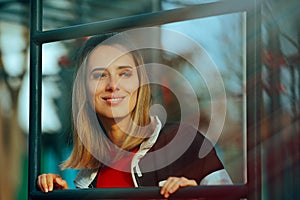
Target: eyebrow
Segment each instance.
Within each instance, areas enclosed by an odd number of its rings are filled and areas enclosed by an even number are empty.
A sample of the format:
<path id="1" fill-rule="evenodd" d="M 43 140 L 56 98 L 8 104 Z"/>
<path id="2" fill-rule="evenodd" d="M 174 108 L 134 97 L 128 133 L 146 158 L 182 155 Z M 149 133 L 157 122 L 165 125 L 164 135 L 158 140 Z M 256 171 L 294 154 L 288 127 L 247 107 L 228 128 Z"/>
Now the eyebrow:
<path id="1" fill-rule="evenodd" d="M 119 66 L 118 69 L 124 69 L 128 68 L 133 69 L 133 67 L 129 65 L 125 65 L 123 66 Z"/>
<path id="2" fill-rule="evenodd" d="M 104 71 L 108 68 L 106 67 L 97 67 L 93 69 L 90 71 L 90 73 L 96 71 Z M 126 65 L 122 66 L 118 66 L 118 70 L 121 69 L 125 69 L 130 68 L 128 69 L 133 69 L 133 67 L 129 65 Z"/>

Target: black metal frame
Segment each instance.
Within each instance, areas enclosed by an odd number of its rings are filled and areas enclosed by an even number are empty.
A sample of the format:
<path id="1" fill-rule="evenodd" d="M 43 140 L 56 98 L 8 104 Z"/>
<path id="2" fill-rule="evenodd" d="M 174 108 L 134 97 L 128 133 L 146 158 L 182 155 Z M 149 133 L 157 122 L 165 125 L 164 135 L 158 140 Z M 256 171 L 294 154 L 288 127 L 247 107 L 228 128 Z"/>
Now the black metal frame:
<path id="1" fill-rule="evenodd" d="M 132 28 L 160 25 L 168 23 L 238 12 L 246 12 L 247 56 L 247 184 L 224 186 L 201 186 L 184 188 L 172 196 L 175 198 L 190 198 L 237 199 L 241 198 L 256 199 L 261 199 L 261 186 L 260 139 L 261 99 L 260 74 L 261 67 L 260 28 L 260 0 L 230 0 L 201 4 L 183 8 L 144 14 L 91 23 L 67 27 L 45 31 L 42 30 L 42 0 L 31 0 L 30 7 L 31 11 L 30 44 L 30 102 L 29 167 L 29 178 L 28 199 L 82 199 L 86 198 L 91 199 L 125 199 L 123 198 L 133 199 L 161 198 L 158 187 L 152 187 L 125 189 L 126 188 L 76 190 L 56 191 L 46 194 L 36 190 L 36 179 L 40 172 L 41 148 L 41 115 L 42 57 L 42 44 L 51 42 L 110 32 L 126 30 Z"/>

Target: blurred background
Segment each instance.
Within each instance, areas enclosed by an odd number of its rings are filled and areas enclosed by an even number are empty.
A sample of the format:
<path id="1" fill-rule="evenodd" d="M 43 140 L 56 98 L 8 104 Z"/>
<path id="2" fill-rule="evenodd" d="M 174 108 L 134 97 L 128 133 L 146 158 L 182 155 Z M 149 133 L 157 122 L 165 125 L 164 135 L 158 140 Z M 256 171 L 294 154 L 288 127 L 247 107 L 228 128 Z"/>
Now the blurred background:
<path id="1" fill-rule="evenodd" d="M 262 43 L 262 70 L 260 76 L 262 80 L 262 96 L 261 119 L 258 123 L 261 129 L 261 141 L 262 199 L 299 199 L 300 165 L 300 25 L 300 0 L 265 0 L 262 9 L 261 37 Z M 28 136 L 29 114 L 29 0 L 0 0 L 0 192 L 0 200 L 27 199 L 28 171 Z M 218 153 L 234 183 L 246 183 L 246 128 L 246 66 L 246 51 L 246 28 L 245 13 L 242 12 L 163 25 L 164 27 L 186 35 L 201 45 L 220 73 L 224 82 L 227 101 L 225 124 L 216 147 Z M 74 72 L 74 58 L 78 49 L 87 38 L 76 38 L 78 39 L 43 44 L 42 82 L 43 86 L 42 103 L 42 172 L 60 173 L 68 182 L 71 188 L 75 188 L 72 182 L 76 174 L 75 170 L 60 171 L 58 165 L 67 158 L 72 148 L 71 106 L 71 91 Z M 103 0 L 43 0 L 43 29 L 48 30 L 67 26 L 171 9 L 211 2 L 207 0 Z M 208 70 L 209 77 L 201 77 L 187 61 L 181 57 L 167 52 L 159 55 L 159 62 L 173 67 L 189 81 L 197 97 L 201 115 L 198 128 L 205 134 L 211 123 L 211 105 L 223 106 L 221 102 L 212 102 L 205 82 L 207 78 L 214 78 L 215 74 L 207 63 L 203 63 L 202 70 Z M 155 89 L 154 101 L 163 105 L 167 112 L 169 121 L 180 120 L 180 108 L 174 94 L 166 88 Z M 186 95 L 184 86 L 174 78 L 166 76 L 164 81 L 181 91 L 181 95 Z M 175 40 L 173 44 L 184 51 L 185 58 L 195 57 L 194 50 Z M 161 39 L 162 47 L 166 39 L 162 34 Z M 213 134 L 207 137 L 214 138 Z"/>

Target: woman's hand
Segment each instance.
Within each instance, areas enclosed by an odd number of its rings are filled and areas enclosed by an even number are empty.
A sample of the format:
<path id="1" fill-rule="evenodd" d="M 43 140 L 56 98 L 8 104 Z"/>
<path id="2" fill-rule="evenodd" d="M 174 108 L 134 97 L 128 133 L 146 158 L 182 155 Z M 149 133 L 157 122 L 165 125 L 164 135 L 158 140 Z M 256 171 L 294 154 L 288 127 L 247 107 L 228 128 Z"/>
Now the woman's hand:
<path id="1" fill-rule="evenodd" d="M 47 193 L 48 192 L 52 191 L 56 189 L 68 189 L 68 185 L 66 181 L 62 179 L 63 178 L 59 175 L 55 174 L 42 174 L 38 176 L 37 185 L 39 186 L 40 190 Z"/>
<path id="2" fill-rule="evenodd" d="M 190 180 L 184 177 L 169 177 L 163 185 L 161 189 L 160 194 L 167 198 L 176 191 L 180 188 L 182 187 L 191 186 L 197 186 L 197 182 L 194 180 Z"/>

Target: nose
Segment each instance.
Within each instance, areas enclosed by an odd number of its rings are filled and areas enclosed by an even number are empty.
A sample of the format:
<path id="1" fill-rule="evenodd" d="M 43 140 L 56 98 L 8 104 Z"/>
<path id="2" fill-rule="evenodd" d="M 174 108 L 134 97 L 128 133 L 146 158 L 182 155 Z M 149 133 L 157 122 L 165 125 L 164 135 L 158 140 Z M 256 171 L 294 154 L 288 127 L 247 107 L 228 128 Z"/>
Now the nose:
<path id="1" fill-rule="evenodd" d="M 110 76 L 107 83 L 106 87 L 106 91 L 114 91 L 118 89 L 118 84 L 116 78 L 112 76 Z"/>

